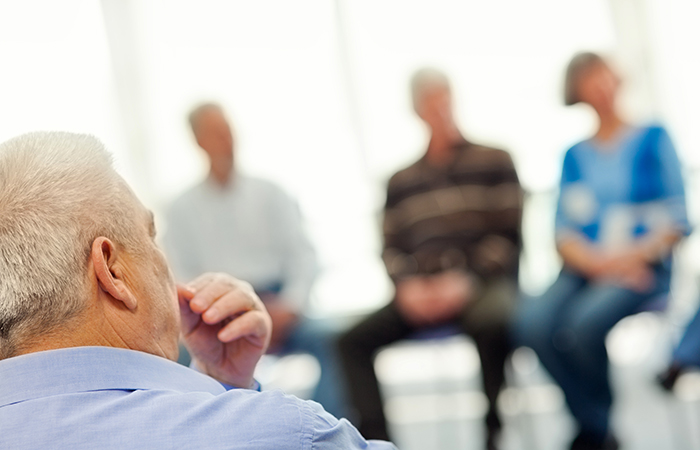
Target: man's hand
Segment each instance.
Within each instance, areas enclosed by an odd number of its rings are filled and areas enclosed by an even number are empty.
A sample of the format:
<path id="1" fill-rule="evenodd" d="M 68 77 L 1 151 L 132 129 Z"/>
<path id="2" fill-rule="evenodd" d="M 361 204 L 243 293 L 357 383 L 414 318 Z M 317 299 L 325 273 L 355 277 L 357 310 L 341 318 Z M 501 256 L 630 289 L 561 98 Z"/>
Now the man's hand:
<path id="1" fill-rule="evenodd" d="M 432 300 L 430 286 L 427 277 L 423 276 L 414 276 L 400 281 L 396 286 L 396 303 L 400 313 L 409 323 L 416 325 L 422 325 L 428 322 Z"/>
<path id="2" fill-rule="evenodd" d="M 475 294 L 475 288 L 473 280 L 465 273 L 460 271 L 450 270 L 431 277 L 431 283 L 436 294 L 432 317 L 434 322 L 441 322 L 456 317 L 473 298 Z"/>
<path id="3" fill-rule="evenodd" d="M 449 271 L 441 274 L 429 276 L 417 276 L 405 279 L 397 284 L 396 301 L 400 312 L 408 322 L 419 326 L 440 323 L 456 316 L 474 296 L 474 286 L 469 277 L 464 273 L 455 271 Z"/>
<path id="4" fill-rule="evenodd" d="M 224 274 L 214 274 L 209 273 L 201 276 L 186 286 L 178 286 L 182 334 L 186 345 L 197 365 L 203 372 L 224 383 L 241 388 L 249 388 L 254 384 L 253 373 L 257 363 L 269 345 L 272 327 L 271 320 L 264 306 L 249 284 Z"/>

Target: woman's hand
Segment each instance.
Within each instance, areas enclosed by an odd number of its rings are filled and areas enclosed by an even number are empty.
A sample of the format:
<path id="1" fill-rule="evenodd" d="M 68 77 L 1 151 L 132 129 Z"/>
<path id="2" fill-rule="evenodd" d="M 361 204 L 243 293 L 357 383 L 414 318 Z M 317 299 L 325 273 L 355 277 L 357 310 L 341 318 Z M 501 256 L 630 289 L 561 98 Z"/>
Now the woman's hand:
<path id="1" fill-rule="evenodd" d="M 655 280 L 654 273 L 646 257 L 640 252 L 633 250 L 613 255 L 607 256 L 603 266 L 603 270 L 598 279 L 604 280 L 616 285 L 638 292 L 643 293 L 648 291 L 653 287 Z"/>

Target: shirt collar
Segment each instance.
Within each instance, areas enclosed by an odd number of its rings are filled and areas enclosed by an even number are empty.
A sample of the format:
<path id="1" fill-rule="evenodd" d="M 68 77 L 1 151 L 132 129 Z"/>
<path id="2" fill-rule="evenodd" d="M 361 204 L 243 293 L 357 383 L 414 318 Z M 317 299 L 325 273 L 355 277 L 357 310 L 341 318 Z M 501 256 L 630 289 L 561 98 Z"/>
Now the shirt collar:
<path id="1" fill-rule="evenodd" d="M 219 194 L 226 193 L 230 193 L 240 189 L 240 185 L 246 182 L 247 177 L 235 169 L 226 185 L 222 185 L 214 179 L 213 175 L 209 174 L 207 176 L 203 181 L 202 184 L 207 191 L 214 192 Z"/>
<path id="2" fill-rule="evenodd" d="M 449 169 L 456 163 L 462 153 L 467 151 L 474 145 L 463 137 L 459 137 L 461 138 L 452 144 L 452 153 L 453 153 L 451 161 L 445 167 L 440 167 L 434 166 L 429 163 L 427 154 L 432 144 L 432 138 L 424 154 L 420 159 L 418 163 L 424 168 L 428 170 L 441 172 Z"/>
<path id="3" fill-rule="evenodd" d="M 209 377 L 161 357 L 138 351 L 106 347 L 76 347 L 32 353 L 10 358 L 0 361 L 0 407 L 10 404 L 54 395 L 103 390 L 166 390 L 182 392 L 206 392 L 217 395 L 225 391 L 221 384 Z"/>

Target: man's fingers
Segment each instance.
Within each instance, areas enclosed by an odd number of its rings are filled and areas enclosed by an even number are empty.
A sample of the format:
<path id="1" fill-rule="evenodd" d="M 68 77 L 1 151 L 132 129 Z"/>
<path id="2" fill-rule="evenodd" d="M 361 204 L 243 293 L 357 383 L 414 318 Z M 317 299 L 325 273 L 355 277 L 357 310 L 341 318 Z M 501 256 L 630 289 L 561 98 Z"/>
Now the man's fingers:
<path id="1" fill-rule="evenodd" d="M 201 318 L 199 314 L 192 311 L 189 305 L 189 301 L 184 298 L 180 296 L 179 300 L 181 323 L 181 329 L 182 333 L 186 336 L 190 334 L 197 326 L 200 322 Z"/>
<path id="2" fill-rule="evenodd" d="M 271 324 L 268 316 L 263 311 L 250 311 L 234 319 L 221 330 L 220 330 L 217 336 L 221 342 L 228 343 L 244 337 L 251 339 L 251 342 L 263 347 L 269 343 L 269 339 L 271 332 Z"/>
<path id="3" fill-rule="evenodd" d="M 180 299 L 184 299 L 188 301 L 192 299 L 194 297 L 195 293 L 190 287 L 182 284 L 177 284 L 177 290 L 178 296 Z"/>
<path id="4" fill-rule="evenodd" d="M 202 317 L 205 323 L 212 324 L 216 323 L 224 319 L 238 314 L 257 309 L 256 300 L 246 293 L 240 290 L 232 290 L 221 296 L 211 303 L 209 307 L 203 312 Z"/>
<path id="5" fill-rule="evenodd" d="M 212 282 L 212 280 L 219 274 L 215 273 L 205 273 L 192 280 L 185 285 L 194 292 L 195 292 L 202 288 L 206 285 Z"/>
<path id="6" fill-rule="evenodd" d="M 216 301 L 222 296 L 234 289 L 232 286 L 221 283 L 212 282 L 197 290 L 190 303 L 191 306 L 194 311 L 201 313 L 207 310 Z"/>
<path id="7" fill-rule="evenodd" d="M 207 282 L 197 283 L 189 286 L 198 286 L 193 289 L 195 293 L 190 303 L 194 312 L 202 313 L 221 297 L 232 292 L 237 292 L 241 294 L 250 296 L 254 294 L 250 285 L 246 283 L 231 277 L 218 274 L 214 274 Z"/>

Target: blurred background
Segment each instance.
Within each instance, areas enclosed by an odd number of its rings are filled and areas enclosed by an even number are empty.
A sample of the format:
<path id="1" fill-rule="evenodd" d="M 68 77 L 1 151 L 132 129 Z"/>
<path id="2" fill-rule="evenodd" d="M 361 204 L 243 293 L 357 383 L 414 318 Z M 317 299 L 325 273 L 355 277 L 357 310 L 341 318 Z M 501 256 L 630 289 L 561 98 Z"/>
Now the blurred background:
<path id="1" fill-rule="evenodd" d="M 399 0 L 193 1 L 4 0 L 0 2 L 0 141 L 30 130 L 57 129 L 91 133 L 101 138 L 115 155 L 119 169 L 149 206 L 157 212 L 206 173 L 205 160 L 187 128 L 186 113 L 200 100 L 218 100 L 227 108 L 235 127 L 241 170 L 280 183 L 299 201 L 324 268 L 314 290 L 313 305 L 321 315 L 371 309 L 388 300 L 391 288 L 380 260 L 379 219 L 387 177 L 419 157 L 426 147 L 427 132 L 410 108 L 408 80 L 414 70 L 428 64 L 442 69 L 453 79 L 459 123 L 471 139 L 510 150 L 523 183 L 530 193 L 522 280 L 525 291 L 540 292 L 554 277 L 559 266 L 552 249 L 552 200 L 565 149 L 593 131 L 594 117 L 586 108 L 564 108 L 561 99 L 563 69 L 573 53 L 584 49 L 612 55 L 625 79 L 625 112 L 634 120 L 661 120 L 670 128 L 693 185 L 693 172 L 700 164 L 700 114 L 697 107 L 700 90 L 699 29 L 694 25 L 700 6 L 692 0 L 657 0 L 403 1 Z"/>
<path id="2" fill-rule="evenodd" d="M 564 150 L 594 132 L 594 115 L 582 105 L 566 109 L 562 102 L 563 71 L 572 54 L 585 49 L 612 56 L 625 80 L 623 105 L 626 116 L 637 122 L 661 121 L 669 128 L 685 168 L 691 218 L 696 224 L 700 202 L 700 109 L 700 27 L 700 3 L 693 0 L 299 0 L 291 1 L 139 0 L 0 0 L 0 141 L 32 130 L 64 130 L 95 134 L 113 151 L 119 170 L 157 217 L 160 231 L 168 228 L 162 215 L 172 200 L 203 177 L 208 167 L 187 126 L 186 115 L 201 100 L 219 101 L 227 110 L 235 128 L 239 167 L 244 172 L 277 182 L 299 201 L 310 236 L 321 258 L 321 271 L 312 294 L 312 313 L 323 317 L 362 314 L 390 301 L 393 289 L 381 261 L 380 217 L 389 176 L 418 158 L 426 148 L 428 133 L 411 109 L 408 81 L 415 69 L 429 64 L 445 71 L 453 82 L 458 120 L 468 139 L 510 150 L 527 193 L 521 287 L 527 294 L 539 294 L 554 280 L 560 266 L 553 244 L 554 201 Z M 663 363 L 675 334 L 696 306 L 696 276 L 700 267 L 700 249 L 693 235 L 680 250 L 671 309 L 664 318 L 637 317 L 614 330 L 611 359 L 628 368 L 647 360 L 650 374 Z M 467 343 L 458 340 L 453 347 L 444 347 L 448 379 L 468 376 L 471 362 L 455 363 L 449 351 L 469 355 Z M 514 360 L 515 371 L 537 379 L 532 356 L 522 351 Z M 640 448 L 671 448 L 666 431 L 651 439 L 636 438 Z M 654 358 L 636 351 L 661 335 L 669 345 Z M 445 436 L 442 432 L 411 437 L 404 432 L 405 448 L 431 448 L 424 436 Z M 566 422 L 555 390 L 553 401 L 551 423 Z M 546 425 L 527 425 L 535 442 L 548 433 Z M 469 439 L 463 429 L 434 448 Z M 391 366 L 404 349 L 398 348 L 377 363 Z M 700 449 L 700 436 L 688 436 L 681 445 Z M 421 419 L 392 416 L 397 427 Z M 670 423 L 695 419 L 700 425 L 700 411 Z M 420 349 L 413 348 L 412 361 L 420 361 Z M 383 381 L 390 385 L 391 370 L 386 369 Z M 473 406 L 466 390 L 460 399 Z M 393 404 L 399 416 L 406 405 Z M 457 408 L 457 417 L 470 415 Z"/>

